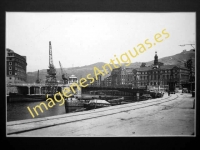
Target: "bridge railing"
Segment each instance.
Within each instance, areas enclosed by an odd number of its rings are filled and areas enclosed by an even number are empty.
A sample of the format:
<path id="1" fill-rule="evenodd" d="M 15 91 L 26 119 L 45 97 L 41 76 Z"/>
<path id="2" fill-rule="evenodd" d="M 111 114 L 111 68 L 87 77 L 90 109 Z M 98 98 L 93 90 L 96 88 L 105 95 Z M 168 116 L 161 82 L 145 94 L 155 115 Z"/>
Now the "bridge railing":
<path id="1" fill-rule="evenodd" d="M 29 86 L 27 87 L 32 86 L 36 86 L 41 87 L 48 86 L 44 83 L 7 83 L 7 86 Z M 69 86 L 69 84 L 59 84 L 57 85 L 61 87 L 65 86 Z"/>

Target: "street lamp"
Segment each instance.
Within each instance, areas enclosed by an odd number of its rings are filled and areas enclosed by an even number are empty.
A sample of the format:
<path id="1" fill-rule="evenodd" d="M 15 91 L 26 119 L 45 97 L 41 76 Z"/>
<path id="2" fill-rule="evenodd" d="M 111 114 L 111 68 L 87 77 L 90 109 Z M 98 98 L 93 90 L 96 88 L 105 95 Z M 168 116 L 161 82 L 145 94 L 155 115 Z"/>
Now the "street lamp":
<path id="1" fill-rule="evenodd" d="M 158 75 L 157 73 L 158 77 L 158 93 L 159 91 L 159 87 L 160 83 L 159 83 L 160 71 L 158 69 Z"/>

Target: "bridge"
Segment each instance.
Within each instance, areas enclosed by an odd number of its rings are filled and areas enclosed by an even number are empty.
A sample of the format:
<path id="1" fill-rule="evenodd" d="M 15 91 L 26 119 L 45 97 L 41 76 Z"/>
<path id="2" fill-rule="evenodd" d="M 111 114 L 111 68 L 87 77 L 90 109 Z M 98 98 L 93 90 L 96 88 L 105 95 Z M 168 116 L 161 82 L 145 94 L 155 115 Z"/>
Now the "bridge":
<path id="1" fill-rule="evenodd" d="M 101 94 L 112 95 L 131 96 L 136 96 L 138 92 L 139 95 L 146 93 L 147 89 L 146 87 L 139 88 L 125 87 L 115 87 L 109 86 L 111 87 L 92 86 L 88 86 L 88 87 L 81 88 L 81 92 L 84 94 L 101 95 Z M 12 87 L 17 89 L 15 91 L 10 93 L 15 93 L 33 95 L 37 94 L 40 95 L 45 94 L 45 87 L 47 87 L 48 86 L 44 83 L 11 83 L 7 84 L 8 89 Z M 68 84 L 58 83 L 57 86 L 58 87 L 57 91 L 61 92 L 65 87 L 69 87 L 72 83 Z"/>
<path id="2" fill-rule="evenodd" d="M 37 94 L 42 95 L 40 94 L 45 94 L 45 87 L 46 87 L 48 86 L 44 83 L 8 83 L 7 86 L 8 90 L 9 89 L 15 88 L 13 93 L 26 94 L 30 95 L 33 94 Z M 64 84 L 58 83 L 57 86 L 58 87 L 58 91 L 62 91 L 62 89 L 66 88 L 64 87 L 68 87 L 72 84 Z"/>
<path id="3" fill-rule="evenodd" d="M 92 94 L 96 95 L 100 94 L 101 96 L 101 94 L 110 95 L 114 95 L 129 96 L 136 96 L 138 92 L 139 96 L 140 95 L 147 92 L 147 88 L 146 87 L 140 88 L 124 87 L 111 87 L 113 86 L 107 87 L 91 86 L 87 86 L 89 87 L 82 88 L 82 93 L 85 94 Z"/>

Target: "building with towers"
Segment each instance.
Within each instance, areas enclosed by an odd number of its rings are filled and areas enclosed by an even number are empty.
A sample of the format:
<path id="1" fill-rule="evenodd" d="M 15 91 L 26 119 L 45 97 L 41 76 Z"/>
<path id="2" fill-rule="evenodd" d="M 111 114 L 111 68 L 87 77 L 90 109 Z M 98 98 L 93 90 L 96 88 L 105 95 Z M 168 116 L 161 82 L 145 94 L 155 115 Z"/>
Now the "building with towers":
<path id="1" fill-rule="evenodd" d="M 158 57 L 157 52 L 155 52 L 154 61 L 153 65 L 147 66 L 146 67 L 146 63 L 142 63 L 140 67 L 141 68 L 128 68 L 122 67 L 114 69 L 111 73 L 111 86 L 115 87 L 144 88 L 152 89 L 165 90 L 169 88 L 169 83 L 171 82 L 175 83 L 176 88 L 182 88 L 182 84 L 183 85 L 189 82 L 190 70 L 187 68 L 174 65 L 164 65 L 164 63 L 158 61 Z"/>
<path id="2" fill-rule="evenodd" d="M 118 87 L 124 87 L 136 89 L 138 88 L 154 90 L 165 90 L 169 89 L 169 85 L 173 83 L 173 86 L 178 89 L 182 89 L 182 87 L 188 86 L 189 81 L 190 83 L 191 70 L 186 67 L 184 67 L 176 65 L 165 65 L 164 63 L 160 62 L 159 63 L 157 52 L 155 52 L 154 60 L 152 65 L 146 67 L 146 63 L 142 63 L 140 67 L 141 68 L 131 68 L 121 67 L 113 69 L 109 76 L 109 77 L 104 78 L 101 82 L 99 80 L 103 79 L 100 76 L 98 82 L 100 84 L 96 84 L 97 80 L 94 84 L 96 86 L 100 86 L 107 87 L 105 86 Z"/>
<path id="3" fill-rule="evenodd" d="M 155 53 L 154 60 L 154 64 L 153 64 L 150 66 L 146 67 L 142 67 L 134 69 L 133 70 L 133 74 L 132 87 L 135 88 L 145 88 L 163 90 L 168 89 L 169 83 L 174 81 L 176 88 L 182 88 L 182 85 L 188 82 L 189 80 L 189 69 L 187 69 L 187 68 L 174 65 L 164 65 L 164 63 L 158 61 L 158 56 L 156 51 Z"/>

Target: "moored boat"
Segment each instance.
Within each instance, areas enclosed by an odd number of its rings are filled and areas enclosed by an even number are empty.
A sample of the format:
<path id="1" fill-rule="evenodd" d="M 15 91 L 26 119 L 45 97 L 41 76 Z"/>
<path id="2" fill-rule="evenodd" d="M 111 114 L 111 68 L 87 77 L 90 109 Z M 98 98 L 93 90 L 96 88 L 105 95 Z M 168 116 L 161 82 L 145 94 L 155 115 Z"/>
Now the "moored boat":
<path id="1" fill-rule="evenodd" d="M 65 102 L 65 106 L 68 107 L 83 107 L 85 102 L 86 101 L 75 99 L 77 98 L 74 98 L 70 99 L 66 99 Z"/>
<path id="2" fill-rule="evenodd" d="M 111 104 L 105 100 L 96 99 L 92 99 L 94 100 L 91 100 L 87 103 L 84 104 L 84 106 L 87 110 L 99 108 L 112 106 L 111 105 Z"/>
<path id="3" fill-rule="evenodd" d="M 65 109 L 66 113 L 72 112 L 78 109 L 80 109 L 84 107 L 84 105 L 85 101 L 76 99 L 77 98 L 68 98 L 70 99 L 65 99 Z"/>
<path id="4" fill-rule="evenodd" d="M 124 97 L 119 98 L 115 99 L 105 100 L 108 102 L 112 105 L 117 105 L 121 104 L 121 103 L 124 99 Z"/>

